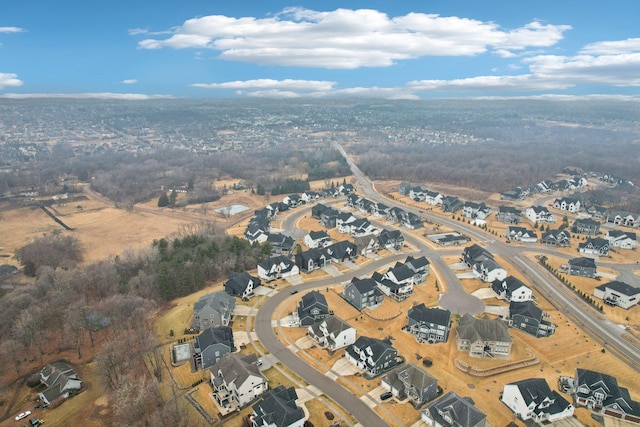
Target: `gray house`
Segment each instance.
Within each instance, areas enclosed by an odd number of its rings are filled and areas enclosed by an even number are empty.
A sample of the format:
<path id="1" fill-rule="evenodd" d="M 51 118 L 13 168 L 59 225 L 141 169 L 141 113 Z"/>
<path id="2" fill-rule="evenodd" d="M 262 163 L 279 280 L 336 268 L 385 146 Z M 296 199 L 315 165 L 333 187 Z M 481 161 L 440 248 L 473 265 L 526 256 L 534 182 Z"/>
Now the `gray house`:
<path id="1" fill-rule="evenodd" d="M 555 230 L 548 230 L 542 234 L 541 242 L 544 244 L 553 246 L 562 247 L 566 247 L 570 246 L 571 235 L 569 231 L 562 229 Z"/>
<path id="2" fill-rule="evenodd" d="M 578 246 L 578 252 L 585 254 L 589 254 L 603 256 L 608 256 L 610 244 L 608 239 L 597 237 L 595 238 L 589 238 L 584 242 L 580 243 Z"/>
<path id="3" fill-rule="evenodd" d="M 590 218 L 586 218 L 584 219 L 576 219 L 571 230 L 579 234 L 593 235 L 597 235 L 599 232 L 600 223 Z"/>
<path id="4" fill-rule="evenodd" d="M 215 327 L 206 329 L 199 335 L 195 337 L 193 361 L 195 369 L 206 369 L 212 366 L 225 354 L 234 352 L 235 350 L 233 335 L 231 328 L 227 326 Z"/>
<path id="5" fill-rule="evenodd" d="M 499 206 L 497 216 L 498 221 L 508 224 L 519 224 L 521 220 L 522 211 L 510 206 Z"/>
<path id="6" fill-rule="evenodd" d="M 381 380 L 381 385 L 387 390 L 400 400 L 404 400 L 406 396 L 416 409 L 417 408 L 429 401 L 434 399 L 437 395 L 437 379 L 422 369 L 411 363 L 402 366 L 384 375 Z"/>
<path id="7" fill-rule="evenodd" d="M 555 331 L 555 325 L 549 321 L 545 320 L 548 316 L 537 306 L 531 301 L 518 302 L 512 300 L 509 307 L 509 325 L 510 327 L 522 330 L 527 333 L 536 337 L 544 337 L 552 335 Z"/>
<path id="8" fill-rule="evenodd" d="M 342 294 L 343 298 L 357 309 L 361 311 L 365 308 L 374 308 L 382 303 L 384 296 L 381 290 L 377 286 L 376 281 L 371 278 L 362 279 L 354 278 L 346 285 Z"/>
<path id="9" fill-rule="evenodd" d="M 224 291 L 219 291 L 214 293 L 206 295 L 200 298 L 194 305 L 193 327 L 198 330 L 202 331 L 210 327 L 227 326 L 229 323 L 235 308 L 235 299 Z"/>
<path id="10" fill-rule="evenodd" d="M 70 393 L 79 391 L 82 385 L 82 381 L 78 379 L 76 372 L 66 363 L 61 361 L 57 361 L 43 367 L 40 373 L 40 382 L 47 388 L 38 394 L 43 403 L 49 404 L 60 397 L 65 398 L 69 397 Z"/>
<path id="11" fill-rule="evenodd" d="M 309 326 L 331 315 L 325 296 L 314 290 L 304 295 L 301 299 L 298 305 L 297 312 L 300 326 Z"/>
<path id="12" fill-rule="evenodd" d="M 252 414 L 250 417 L 253 427 L 302 427 L 304 424 L 305 414 L 302 408 L 298 407 L 296 403 L 298 397 L 294 387 L 285 388 L 281 385 L 273 389 L 266 391 L 261 398 L 252 408 Z"/>
<path id="13" fill-rule="evenodd" d="M 466 312 L 459 321 L 456 331 L 456 342 L 458 350 L 467 351 L 471 357 L 509 358 L 512 344 L 512 339 L 508 332 L 508 328 L 502 321 L 497 319 L 481 318 L 476 318 Z"/>
<path id="14" fill-rule="evenodd" d="M 407 314 L 408 322 L 407 330 L 420 342 L 426 341 L 430 343 L 447 342 L 451 325 L 451 311 L 439 308 L 430 308 L 426 307 L 424 302 L 409 309 Z"/>
<path id="15" fill-rule="evenodd" d="M 582 406 L 604 414 L 636 424 L 640 424 L 640 402 L 631 399 L 628 389 L 619 386 L 615 377 L 595 371 L 577 368 L 574 379 L 572 391 L 577 406 Z"/>
<path id="16" fill-rule="evenodd" d="M 435 427 L 487 427 L 488 425 L 485 414 L 476 408 L 472 399 L 468 397 L 462 397 L 453 392 L 449 392 L 436 401 L 428 405 L 421 413 L 421 419 L 430 426 Z"/>
<path id="17" fill-rule="evenodd" d="M 568 265 L 569 267 L 568 274 L 573 275 L 594 278 L 596 275 L 596 265 L 594 259 L 588 258 L 580 257 L 582 258 L 576 258 L 569 260 Z"/>

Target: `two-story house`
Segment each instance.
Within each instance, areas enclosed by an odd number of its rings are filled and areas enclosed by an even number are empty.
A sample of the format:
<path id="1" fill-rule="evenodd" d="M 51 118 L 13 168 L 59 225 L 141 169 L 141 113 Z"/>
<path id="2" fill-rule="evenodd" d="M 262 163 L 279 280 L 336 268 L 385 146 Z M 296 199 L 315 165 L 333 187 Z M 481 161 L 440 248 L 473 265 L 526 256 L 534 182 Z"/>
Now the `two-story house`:
<path id="1" fill-rule="evenodd" d="M 377 237 L 380 247 L 386 249 L 398 250 L 405 245 L 405 239 L 401 231 L 396 229 L 392 230 L 383 229 Z"/>
<path id="2" fill-rule="evenodd" d="M 342 294 L 343 298 L 361 312 L 365 308 L 373 309 L 382 303 L 384 296 L 382 292 L 378 287 L 376 281 L 371 278 L 360 279 L 355 277 L 346 285 Z"/>
<path id="3" fill-rule="evenodd" d="M 232 296 L 245 299 L 253 295 L 255 289 L 261 285 L 260 279 L 252 276 L 246 272 L 239 273 L 235 272 L 229 272 L 228 279 L 224 284 L 225 292 Z"/>
<path id="4" fill-rule="evenodd" d="M 421 420 L 431 427 L 488 427 L 487 416 L 481 411 L 476 408 L 472 399 L 468 397 L 462 397 L 452 391 L 450 391 L 436 401 L 428 405 L 421 413 Z"/>
<path id="5" fill-rule="evenodd" d="M 507 326 L 501 321 L 497 319 L 481 318 L 476 318 L 467 313 L 460 318 L 456 332 L 456 343 L 458 350 L 468 352 L 471 357 L 509 358 L 512 344 L 512 339 L 509 334 Z"/>
<path id="6" fill-rule="evenodd" d="M 392 371 L 385 374 L 381 379 L 381 385 L 394 396 L 400 400 L 408 398 L 412 405 L 417 408 L 425 403 L 434 399 L 437 395 L 437 379 L 424 370 L 413 364 L 409 363 L 397 368 Z"/>
<path id="7" fill-rule="evenodd" d="M 195 369 L 206 369 L 214 365 L 224 354 L 235 352 L 233 333 L 230 327 L 226 326 L 214 327 L 205 329 L 202 333 L 195 338 L 194 347 L 193 360 Z"/>
<path id="8" fill-rule="evenodd" d="M 305 420 L 305 411 L 297 405 L 298 396 L 294 387 L 287 388 L 282 385 L 263 393 L 259 401 L 253 405 L 250 420 L 253 427 L 303 427 Z"/>
<path id="9" fill-rule="evenodd" d="M 584 242 L 580 243 L 578 246 L 578 251 L 583 254 L 587 254 L 603 256 L 608 256 L 610 244 L 608 240 L 604 238 L 597 237 L 595 238 L 589 238 Z"/>
<path id="10" fill-rule="evenodd" d="M 509 302 L 514 301 L 520 302 L 527 301 L 531 301 L 533 298 L 532 290 L 528 287 L 519 279 L 513 276 L 509 276 L 503 280 L 497 280 L 492 283 L 491 288 L 496 294 L 498 299 L 503 299 Z"/>
<path id="11" fill-rule="evenodd" d="M 587 277 L 594 278 L 597 274 L 595 261 L 591 258 L 582 257 L 578 258 L 574 258 L 568 261 L 568 273 L 571 275 Z"/>
<path id="12" fill-rule="evenodd" d="M 519 224 L 521 220 L 522 211 L 514 207 L 508 206 L 499 206 L 497 214 L 497 220 L 504 223 L 509 224 Z"/>
<path id="13" fill-rule="evenodd" d="M 78 377 L 75 371 L 66 363 L 61 361 L 57 361 L 43 367 L 39 374 L 40 383 L 46 388 L 37 394 L 43 403 L 48 405 L 55 400 L 61 398 L 68 398 L 72 392 L 78 392 L 82 386 L 82 382 Z"/>
<path id="14" fill-rule="evenodd" d="M 227 326 L 231 320 L 235 306 L 235 299 L 225 291 L 218 291 L 201 297 L 194 305 L 193 310 L 193 327 L 198 330 L 202 331 L 210 327 Z"/>
<path id="15" fill-rule="evenodd" d="M 308 326 L 307 333 L 321 347 L 334 351 L 345 347 L 354 343 L 356 339 L 356 329 L 343 320 L 336 316 L 330 316 Z"/>
<path id="16" fill-rule="evenodd" d="M 541 206 L 531 206 L 525 210 L 525 217 L 533 223 L 555 223 L 555 218 L 553 214 L 545 207 Z"/>
<path id="17" fill-rule="evenodd" d="M 250 354 L 226 353 L 210 368 L 210 380 L 213 391 L 213 397 L 217 404 L 221 407 L 231 411 L 245 407 L 261 395 L 268 390 L 268 379 L 259 371 L 256 354 Z"/>
<path id="18" fill-rule="evenodd" d="M 551 390 L 545 379 L 537 378 L 529 378 L 504 385 L 501 401 L 511 409 L 521 420 L 526 421 L 530 420 L 541 424 L 547 422 L 551 423 L 572 416 L 575 408 L 565 399 L 555 391 Z"/>
<path id="19" fill-rule="evenodd" d="M 436 307 L 432 308 L 427 308 L 423 302 L 410 308 L 407 313 L 407 317 L 408 321 L 407 330 L 415 337 L 418 342 L 426 342 L 430 343 L 447 342 L 451 326 L 451 313 L 449 310 Z"/>
<path id="20" fill-rule="evenodd" d="M 562 247 L 566 247 L 570 246 L 571 238 L 570 232 L 564 229 L 558 229 L 556 230 L 548 230 L 543 233 L 542 234 L 541 242 L 544 244 L 553 246 Z"/>
<path id="21" fill-rule="evenodd" d="M 507 226 L 506 235 L 507 240 L 512 241 L 520 241 L 524 243 L 535 243 L 537 240 L 537 235 L 534 231 L 524 228 L 526 227 L 514 226 Z"/>
<path id="22" fill-rule="evenodd" d="M 398 353 L 391 343 L 388 339 L 382 340 L 365 336 L 360 336 L 355 343 L 347 347 L 345 353 L 345 358 L 357 367 L 363 370 L 366 375 L 370 377 L 374 377 L 394 367 L 398 364 Z"/>
<path id="23" fill-rule="evenodd" d="M 331 244 L 332 242 L 329 236 L 326 231 L 323 230 L 319 231 L 310 231 L 304 238 L 304 244 L 309 248 L 322 248 Z"/>
<path id="24" fill-rule="evenodd" d="M 601 299 L 606 303 L 613 306 L 618 306 L 625 309 L 628 309 L 640 303 L 640 287 L 633 286 L 621 281 L 612 281 L 599 286 L 594 289 L 594 296 Z"/>
<path id="25" fill-rule="evenodd" d="M 640 424 L 640 402 L 631 399 L 628 389 L 620 386 L 615 377 L 598 372 L 585 369 L 577 368 L 573 382 L 572 392 L 577 406 L 586 407 L 596 412 L 629 422 L 637 424 Z"/>
<path id="26" fill-rule="evenodd" d="M 581 204 L 579 200 L 566 197 L 562 197 L 564 198 L 556 199 L 553 204 L 553 207 L 560 210 L 567 211 L 572 213 L 576 213 L 580 211 Z"/>
<path id="27" fill-rule="evenodd" d="M 612 229 L 607 231 L 605 237 L 609 242 L 610 247 L 620 249 L 633 249 L 637 247 L 636 233 L 631 232 Z"/>
<path id="28" fill-rule="evenodd" d="M 258 271 L 258 276 L 259 278 L 268 282 L 282 278 L 285 278 L 298 275 L 299 273 L 299 267 L 289 258 L 283 255 L 273 257 L 269 257 L 258 263 L 257 267 Z"/>
<path id="29" fill-rule="evenodd" d="M 297 309 L 297 314 L 300 326 L 309 326 L 331 315 L 328 304 L 324 295 L 319 292 L 314 290 L 304 295 L 299 302 Z"/>
<path id="30" fill-rule="evenodd" d="M 527 333 L 536 337 L 546 337 L 552 335 L 555 331 L 555 325 L 546 320 L 547 315 L 537 306 L 531 301 L 511 301 L 509 307 L 509 325 L 510 327 L 522 330 Z"/>

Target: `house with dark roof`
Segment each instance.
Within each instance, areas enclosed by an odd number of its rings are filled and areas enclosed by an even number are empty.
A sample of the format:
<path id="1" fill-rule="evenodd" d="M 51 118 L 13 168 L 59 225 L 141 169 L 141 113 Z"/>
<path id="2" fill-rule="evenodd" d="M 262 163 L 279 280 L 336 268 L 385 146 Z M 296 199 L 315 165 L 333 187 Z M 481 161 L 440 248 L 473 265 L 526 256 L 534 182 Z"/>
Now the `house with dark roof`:
<path id="1" fill-rule="evenodd" d="M 308 190 L 308 191 L 303 192 L 300 197 L 306 203 L 312 203 L 316 201 L 319 197 L 319 193 L 312 191 Z"/>
<path id="2" fill-rule="evenodd" d="M 221 407 L 231 411 L 245 407 L 261 395 L 268 390 L 268 379 L 259 371 L 256 354 L 250 354 L 226 353 L 210 368 L 210 382 L 213 389 L 213 397 L 217 404 Z"/>
<path id="3" fill-rule="evenodd" d="M 330 245 L 322 249 L 322 251 L 325 255 L 327 260 L 331 262 L 339 263 L 347 261 L 352 261 L 358 257 L 358 251 L 356 245 L 352 242 L 345 240 L 343 240 Z"/>
<path id="4" fill-rule="evenodd" d="M 303 409 L 297 406 L 296 401 L 298 397 L 294 387 L 285 388 L 282 384 L 273 389 L 266 391 L 258 402 L 253 405 L 250 418 L 253 427 L 303 427 L 305 419 L 305 414 Z"/>
<path id="5" fill-rule="evenodd" d="M 384 296 L 381 290 L 379 289 L 375 280 L 371 278 L 360 279 L 355 276 L 345 287 L 341 296 L 358 310 L 361 311 L 365 308 L 373 309 L 382 303 Z"/>
<path id="6" fill-rule="evenodd" d="M 356 339 L 356 329 L 338 317 L 332 315 L 321 320 L 309 326 L 306 334 L 316 341 L 320 347 L 328 349 L 332 351 L 345 347 L 354 343 Z"/>
<path id="7" fill-rule="evenodd" d="M 321 268 L 327 265 L 331 264 L 331 260 L 328 258 L 326 253 L 322 250 L 317 248 L 314 248 L 295 254 L 295 262 L 299 269 L 303 271 L 308 273 Z"/>
<path id="8" fill-rule="evenodd" d="M 482 281 L 487 283 L 491 283 L 496 280 L 504 280 L 507 275 L 507 271 L 498 264 L 492 259 L 487 259 L 482 261 L 475 263 L 472 268 L 474 274 Z"/>
<path id="9" fill-rule="evenodd" d="M 596 269 L 596 265 L 594 260 L 590 258 L 581 257 L 579 258 L 575 258 L 568 261 L 568 274 L 572 275 L 579 276 L 594 278 L 597 272 Z"/>
<path id="10" fill-rule="evenodd" d="M 234 297 L 247 298 L 253 295 L 255 289 L 261 285 L 261 282 L 259 278 L 251 276 L 246 272 L 239 273 L 235 272 L 229 272 L 228 279 L 224 284 L 225 292 Z"/>
<path id="11" fill-rule="evenodd" d="M 463 204 L 462 211 L 462 216 L 467 218 L 471 218 L 475 219 L 484 220 L 490 215 L 491 209 L 484 204 L 484 202 L 478 203 L 468 201 Z"/>
<path id="12" fill-rule="evenodd" d="M 300 326 L 309 326 L 331 315 L 325 296 L 319 292 L 314 290 L 304 295 L 299 302 L 297 309 L 297 313 Z"/>
<path id="13" fill-rule="evenodd" d="M 448 212 L 455 213 L 463 208 L 464 202 L 454 196 L 444 196 L 442 200 L 441 208 L 443 212 Z"/>
<path id="14" fill-rule="evenodd" d="M 378 202 L 375 202 L 371 207 L 371 211 L 370 209 L 371 214 L 375 217 L 386 217 L 390 208 L 386 205 L 382 203 Z"/>
<path id="15" fill-rule="evenodd" d="M 486 415 L 475 407 L 473 400 L 469 397 L 462 397 L 452 391 L 446 394 L 436 401 L 428 405 L 421 413 L 421 420 L 430 426 L 435 427 L 488 427 L 488 423 L 486 419 Z"/>
<path id="16" fill-rule="evenodd" d="M 338 214 L 336 218 L 336 228 L 339 233 L 345 234 L 351 232 L 351 224 L 358 219 L 358 218 L 349 212 L 343 212 Z"/>
<path id="17" fill-rule="evenodd" d="M 590 218 L 580 218 L 575 220 L 572 227 L 572 231 L 579 234 L 592 235 L 596 235 L 600 232 L 599 228 L 601 224 L 598 222 Z"/>
<path id="18" fill-rule="evenodd" d="M 380 245 L 378 241 L 378 237 L 372 234 L 367 235 L 359 236 L 354 237 L 354 243 L 356 247 L 359 254 L 364 255 L 373 253 L 377 253 L 380 248 Z"/>
<path id="19" fill-rule="evenodd" d="M 530 378 L 504 385 L 501 401 L 513 411 L 521 420 L 526 421 L 531 420 L 537 423 L 552 422 L 573 416 L 574 408 L 571 404 L 558 393 L 551 390 L 545 379 L 537 378 Z"/>
<path id="20" fill-rule="evenodd" d="M 391 221 L 396 222 L 396 223 L 401 221 L 406 212 L 402 209 L 396 206 L 394 206 L 388 210 L 387 217 L 388 220 Z"/>
<path id="21" fill-rule="evenodd" d="M 513 276 L 509 276 L 503 280 L 497 280 L 492 283 L 491 288 L 496 294 L 498 299 L 502 299 L 509 302 L 514 301 L 518 302 L 531 301 L 533 298 L 532 290 L 519 279 Z"/>
<path id="22" fill-rule="evenodd" d="M 255 220 L 255 218 L 248 224 L 244 234 L 244 238 L 249 241 L 250 244 L 258 243 L 262 243 L 266 242 L 269 235 L 270 228 L 266 220 L 262 221 Z"/>
<path id="23" fill-rule="evenodd" d="M 194 343 L 194 350 L 193 359 L 195 369 L 206 369 L 214 365 L 224 354 L 235 352 L 233 333 L 230 327 L 226 326 L 220 327 L 213 327 L 205 329 L 200 335 L 196 336 Z"/>
<path id="24" fill-rule="evenodd" d="M 508 206 L 499 206 L 497 214 L 497 220 L 504 223 L 509 224 L 519 224 L 521 220 L 522 211 L 514 207 Z"/>
<path id="25" fill-rule="evenodd" d="M 426 196 L 426 191 L 428 190 L 419 185 L 417 185 L 412 187 L 409 193 L 409 196 L 412 200 L 417 201 L 424 201 Z"/>
<path id="26" fill-rule="evenodd" d="M 529 189 L 524 188 L 520 187 L 515 187 L 510 190 L 505 191 L 500 193 L 500 200 L 508 200 L 515 201 L 524 200 L 530 193 Z"/>
<path id="27" fill-rule="evenodd" d="M 552 335 L 555 331 L 555 325 L 547 320 L 548 315 L 544 313 L 540 308 L 531 301 L 511 301 L 509 307 L 509 326 L 513 328 L 522 330 L 527 333 L 536 337 L 546 337 Z"/>
<path id="28" fill-rule="evenodd" d="M 378 242 L 380 247 L 385 249 L 389 249 L 398 250 L 403 247 L 405 243 L 405 239 L 401 231 L 396 229 L 392 230 L 383 229 L 377 237 Z"/>
<path id="29" fill-rule="evenodd" d="M 336 226 L 337 219 L 340 214 L 340 212 L 332 208 L 328 208 L 321 213 L 320 217 L 320 221 L 325 228 L 330 229 L 337 227 Z"/>
<path id="30" fill-rule="evenodd" d="M 229 324 L 235 308 L 235 299 L 225 291 L 218 291 L 201 297 L 194 305 L 193 310 L 193 327 L 198 330 L 202 331 L 210 327 L 226 326 Z"/>
<path id="31" fill-rule="evenodd" d="M 322 248 L 331 244 L 332 242 L 329 236 L 326 231 L 322 230 L 318 231 L 310 231 L 304 238 L 304 244 L 309 248 Z"/>
<path id="32" fill-rule="evenodd" d="M 629 422 L 637 424 L 640 424 L 640 402 L 631 399 L 628 389 L 619 386 L 615 377 L 595 371 L 577 368 L 573 382 L 572 393 L 577 406 L 581 406 L 586 407 L 596 412 Z"/>
<path id="33" fill-rule="evenodd" d="M 562 197 L 564 198 L 556 199 L 553 204 L 553 207 L 560 210 L 567 211 L 572 213 L 576 213 L 580 211 L 581 204 L 579 200 L 566 197 Z"/>
<path id="34" fill-rule="evenodd" d="M 607 218 L 608 210 L 607 208 L 600 206 L 595 205 L 591 205 L 585 209 L 585 212 L 590 215 L 591 218 L 594 219 L 604 220 Z"/>
<path id="35" fill-rule="evenodd" d="M 37 394 L 41 401 L 48 405 L 55 400 L 61 398 L 68 398 L 70 394 L 79 391 L 82 385 L 82 381 L 77 376 L 76 372 L 66 363 L 61 361 L 57 361 L 43 367 L 40 373 L 40 381 L 46 388 Z"/>
<path id="36" fill-rule="evenodd" d="M 401 182 L 399 186 L 398 187 L 398 191 L 401 195 L 408 196 L 410 195 L 410 193 L 414 186 L 412 183 L 406 182 Z"/>
<path id="37" fill-rule="evenodd" d="M 346 183 L 344 183 L 338 187 L 339 192 L 344 195 L 348 195 L 353 193 L 355 190 L 354 186 L 352 184 Z"/>
<path id="38" fill-rule="evenodd" d="M 609 242 L 610 247 L 614 248 L 623 249 L 635 249 L 637 245 L 636 233 L 631 232 L 612 229 L 607 231 L 605 237 Z"/>
<path id="39" fill-rule="evenodd" d="M 408 321 L 407 330 L 415 337 L 418 342 L 427 342 L 432 343 L 447 342 L 451 326 L 451 312 L 446 309 L 442 309 L 437 307 L 431 308 L 426 307 L 423 302 L 410 308 L 407 313 L 407 317 Z"/>
<path id="40" fill-rule="evenodd" d="M 494 257 L 489 251 L 482 247 L 476 244 L 472 245 L 464 248 L 462 255 L 462 260 L 470 267 L 479 262 L 483 261 L 487 259 L 494 259 Z"/>
<path id="41" fill-rule="evenodd" d="M 289 206 L 289 208 L 294 208 L 299 206 L 305 203 L 304 201 L 299 194 L 290 194 L 292 195 L 285 196 L 282 201 L 285 204 Z"/>
<path id="42" fill-rule="evenodd" d="M 571 236 L 570 232 L 564 229 L 559 229 L 555 230 L 548 230 L 542 233 L 541 241 L 543 244 L 560 247 L 566 247 L 570 246 L 570 242 Z"/>
<path id="43" fill-rule="evenodd" d="M 471 357 L 509 358 L 512 344 L 512 339 L 509 334 L 507 326 L 500 320 L 496 319 L 490 319 L 486 317 L 480 318 L 476 318 L 466 312 L 460 319 L 456 331 L 456 344 L 459 351 L 467 351 Z"/>
<path id="44" fill-rule="evenodd" d="M 425 203 L 432 206 L 438 206 L 442 204 L 442 201 L 444 196 L 440 193 L 435 191 L 431 191 L 427 190 L 425 194 Z"/>
<path id="45" fill-rule="evenodd" d="M 372 234 L 378 234 L 379 230 L 374 226 L 371 223 L 367 218 L 360 218 L 350 223 L 350 232 L 349 232 L 352 237 L 355 237 Z"/>
<path id="46" fill-rule="evenodd" d="M 292 237 L 285 235 L 277 233 L 274 234 L 270 233 L 267 237 L 266 243 L 270 245 L 272 249 L 271 253 L 277 255 L 283 255 L 290 256 L 293 252 L 297 245 L 296 241 Z"/>
<path id="47" fill-rule="evenodd" d="M 589 238 L 584 242 L 580 243 L 578 246 L 578 251 L 583 254 L 587 254 L 603 256 L 607 256 L 609 252 L 609 241 L 606 239 L 597 237 L 595 238 Z"/>
<path id="48" fill-rule="evenodd" d="M 607 223 L 629 227 L 637 228 L 640 227 L 640 214 L 623 211 L 615 211 L 609 213 L 607 217 Z"/>
<path id="49" fill-rule="evenodd" d="M 437 379 L 422 369 L 412 363 L 409 363 L 397 368 L 392 371 L 385 374 L 381 379 L 381 385 L 394 396 L 400 400 L 408 398 L 414 407 L 418 408 L 425 403 L 434 399 L 437 395 Z"/>
<path id="50" fill-rule="evenodd" d="M 357 367 L 363 370 L 367 376 L 374 377 L 393 368 L 399 363 L 397 350 L 392 345 L 389 339 L 382 340 L 365 336 L 360 336 L 355 343 L 347 347 L 345 353 L 345 358 Z"/>
<path id="51" fill-rule="evenodd" d="M 268 282 L 279 279 L 299 275 L 299 267 L 289 258 L 283 255 L 273 257 L 269 257 L 258 263 L 257 267 L 258 271 L 258 277 Z"/>
<path id="52" fill-rule="evenodd" d="M 640 287 L 635 287 L 620 281 L 612 281 L 599 286 L 594 289 L 594 296 L 601 299 L 606 303 L 610 305 L 618 306 L 625 309 L 628 309 L 640 303 Z"/>
<path id="53" fill-rule="evenodd" d="M 311 208 L 311 213 L 313 218 L 320 219 L 321 217 L 322 212 L 330 208 L 322 203 L 318 203 Z"/>
<path id="54" fill-rule="evenodd" d="M 424 221 L 417 215 L 411 212 L 404 212 L 400 219 L 400 224 L 409 229 L 416 229 L 424 227 Z"/>
<path id="55" fill-rule="evenodd" d="M 537 240 L 537 235 L 534 231 L 524 228 L 526 227 L 512 226 L 508 226 L 506 232 L 506 237 L 508 241 L 520 241 L 524 243 L 535 243 Z"/>
<path id="56" fill-rule="evenodd" d="M 527 208 L 525 212 L 525 217 L 533 223 L 555 223 L 555 218 L 551 212 L 545 207 L 541 206 L 532 206 Z"/>

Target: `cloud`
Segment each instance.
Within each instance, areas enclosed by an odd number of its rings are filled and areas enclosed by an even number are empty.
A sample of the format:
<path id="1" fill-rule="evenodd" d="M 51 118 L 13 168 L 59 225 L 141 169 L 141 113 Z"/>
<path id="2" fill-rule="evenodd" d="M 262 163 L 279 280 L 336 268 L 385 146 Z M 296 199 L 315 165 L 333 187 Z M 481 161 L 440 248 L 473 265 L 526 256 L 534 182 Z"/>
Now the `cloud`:
<path id="1" fill-rule="evenodd" d="M 213 15 L 190 19 L 175 29 L 169 38 L 148 38 L 139 42 L 139 47 L 146 49 L 175 48 L 207 48 L 219 51 L 222 59 L 267 65 L 351 69 L 363 67 L 387 67 L 400 60 L 431 56 L 470 56 L 492 51 L 505 58 L 518 51 L 531 47 L 547 47 L 556 44 L 571 27 L 567 25 L 544 24 L 534 21 L 514 30 L 504 30 L 495 23 L 457 17 L 444 17 L 436 14 L 410 13 L 404 16 L 390 17 L 385 13 L 369 9 L 339 9 L 328 12 L 320 12 L 302 8 L 288 8 L 277 14 L 266 18 L 244 17 L 238 18 L 219 15 Z"/>
<path id="2" fill-rule="evenodd" d="M 243 90 L 247 89 L 280 90 L 295 90 L 308 92 L 311 91 L 327 91 L 332 89 L 336 83 L 328 81 L 298 80 L 290 79 L 279 80 L 267 79 L 254 79 L 256 80 L 238 81 L 233 81 L 221 83 L 208 83 L 210 84 L 201 83 L 191 84 L 192 87 L 212 89 L 239 89 Z"/>
<path id="3" fill-rule="evenodd" d="M 603 41 L 590 44 L 584 47 L 580 52 L 581 54 L 590 55 L 610 55 L 640 52 L 640 38 L 629 38 L 625 40 L 613 41 Z"/>
<path id="4" fill-rule="evenodd" d="M 171 99 L 175 97 L 168 95 L 152 95 L 129 93 L 113 93 L 105 92 L 103 93 L 77 93 L 73 94 L 57 93 L 33 93 L 23 94 L 9 93 L 0 95 L 1 98 L 20 99 L 47 98 L 57 98 L 80 99 L 92 99 L 115 100 L 139 100 L 162 99 Z"/>
<path id="5" fill-rule="evenodd" d="M 131 84 L 135 84 L 139 81 L 136 79 L 125 79 L 120 83 L 129 85 Z"/>
<path id="6" fill-rule="evenodd" d="M 15 87 L 22 86 L 23 82 L 17 78 L 17 75 L 13 73 L 0 73 L 0 90 L 4 89 L 6 87 L 10 87 L 8 86 Z"/>
<path id="7" fill-rule="evenodd" d="M 521 92 L 545 90 L 560 89 L 565 89 L 571 85 L 567 83 L 559 83 L 541 80 L 532 74 L 524 74 L 520 75 L 479 76 L 462 79 L 442 80 L 428 80 L 412 81 L 407 83 L 407 87 L 415 91 L 442 91 L 465 92 Z"/>
<path id="8" fill-rule="evenodd" d="M 22 28 L 18 27 L 0 27 L 0 33 L 17 33 L 26 31 Z"/>

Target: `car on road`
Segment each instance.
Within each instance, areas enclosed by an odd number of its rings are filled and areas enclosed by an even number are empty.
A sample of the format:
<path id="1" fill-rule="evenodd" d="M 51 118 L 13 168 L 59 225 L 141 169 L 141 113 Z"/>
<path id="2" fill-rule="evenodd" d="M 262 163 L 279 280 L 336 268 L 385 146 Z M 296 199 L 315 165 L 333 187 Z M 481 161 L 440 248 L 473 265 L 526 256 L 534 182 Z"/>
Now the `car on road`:
<path id="1" fill-rule="evenodd" d="M 19 414 L 15 417 L 15 420 L 18 421 L 27 417 L 31 414 L 31 411 L 26 411 Z"/>
<path id="2" fill-rule="evenodd" d="M 298 290 L 292 290 L 291 292 L 292 296 L 293 294 L 297 294 L 298 292 Z"/>
<path id="3" fill-rule="evenodd" d="M 386 392 L 385 392 L 380 395 L 380 399 L 384 401 L 389 399 L 393 396 L 392 392 L 388 391 Z"/>
<path id="4" fill-rule="evenodd" d="M 257 361 L 257 366 L 261 366 L 263 364 L 263 360 L 262 358 L 258 358 Z"/>

